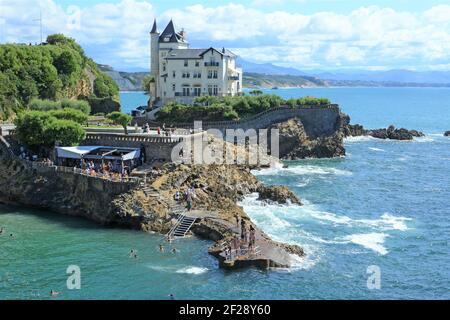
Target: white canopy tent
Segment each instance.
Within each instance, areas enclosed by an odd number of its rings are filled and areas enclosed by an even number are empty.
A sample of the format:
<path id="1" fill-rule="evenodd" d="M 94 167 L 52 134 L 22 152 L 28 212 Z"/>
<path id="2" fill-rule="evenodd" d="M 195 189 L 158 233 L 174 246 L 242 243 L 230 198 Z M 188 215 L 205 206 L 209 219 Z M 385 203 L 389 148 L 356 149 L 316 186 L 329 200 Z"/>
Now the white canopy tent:
<path id="1" fill-rule="evenodd" d="M 56 154 L 57 158 L 74 159 L 119 159 L 123 161 L 138 159 L 141 157 L 141 150 L 134 148 L 115 147 L 107 146 L 77 146 L 75 147 L 56 147 Z M 121 154 L 119 156 L 113 154 Z"/>

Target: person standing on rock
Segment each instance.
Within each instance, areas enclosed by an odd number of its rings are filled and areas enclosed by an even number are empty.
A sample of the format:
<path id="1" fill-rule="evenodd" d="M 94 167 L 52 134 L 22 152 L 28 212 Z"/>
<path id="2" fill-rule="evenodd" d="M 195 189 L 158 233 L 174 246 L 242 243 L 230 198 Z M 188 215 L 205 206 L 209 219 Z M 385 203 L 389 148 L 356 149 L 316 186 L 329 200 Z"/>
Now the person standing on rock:
<path id="1" fill-rule="evenodd" d="M 193 206 L 193 200 L 194 194 L 192 190 L 190 189 L 188 189 L 186 193 L 187 207 L 188 211 L 192 211 L 191 210 Z"/>
<path id="2" fill-rule="evenodd" d="M 237 214 L 235 214 L 236 226 L 238 229 L 239 227 L 239 221 L 240 223 L 239 215 Z"/>
<path id="3" fill-rule="evenodd" d="M 241 239 L 243 240 L 245 239 L 246 225 L 245 220 L 243 219 L 241 219 Z"/>

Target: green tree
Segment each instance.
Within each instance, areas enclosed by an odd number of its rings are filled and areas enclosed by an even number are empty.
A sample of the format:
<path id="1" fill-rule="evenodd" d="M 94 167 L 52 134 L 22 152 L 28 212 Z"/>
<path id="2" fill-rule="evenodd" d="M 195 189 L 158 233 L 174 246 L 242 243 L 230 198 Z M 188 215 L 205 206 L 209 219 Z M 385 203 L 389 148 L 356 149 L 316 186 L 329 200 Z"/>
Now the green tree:
<path id="1" fill-rule="evenodd" d="M 86 124 L 88 119 L 88 115 L 79 110 L 68 108 L 64 108 L 66 109 L 53 110 L 49 111 L 50 115 L 58 119 L 63 120 L 70 120 L 77 123 L 82 125 Z"/>
<path id="2" fill-rule="evenodd" d="M 152 93 L 150 92 L 151 84 L 155 82 L 155 78 L 153 76 L 147 75 L 149 76 L 144 77 L 142 85 L 142 89 L 148 94 Z"/>
<path id="3" fill-rule="evenodd" d="M 26 145 L 31 148 L 37 147 L 41 145 L 50 146 L 52 141 L 47 140 L 46 130 L 49 128 L 50 122 L 56 119 L 46 112 L 38 111 L 27 111 L 18 115 L 18 117 L 15 121 L 17 135 L 19 140 Z"/>
<path id="4" fill-rule="evenodd" d="M 49 147 L 53 147 L 56 141 L 60 141 L 63 145 L 70 146 L 80 143 L 85 137 L 85 132 L 79 123 L 68 120 L 60 120 L 52 116 L 51 112 L 35 111 L 25 111 L 15 120 L 17 136 L 20 141 L 29 147 L 34 149 L 41 146 Z"/>
<path id="5" fill-rule="evenodd" d="M 56 140 L 64 146 L 71 146 L 76 145 L 83 141 L 85 137 L 85 132 L 81 125 L 73 121 L 67 120 L 60 120 L 58 119 L 50 121 L 44 133 L 47 139 L 47 141 L 51 141 L 51 146 L 55 145 Z"/>
<path id="6" fill-rule="evenodd" d="M 125 134 L 128 134 L 128 130 L 127 127 L 130 123 L 132 119 L 132 118 L 130 115 L 117 111 L 110 113 L 107 116 L 107 118 L 113 122 L 114 124 L 121 125 L 124 129 Z"/>

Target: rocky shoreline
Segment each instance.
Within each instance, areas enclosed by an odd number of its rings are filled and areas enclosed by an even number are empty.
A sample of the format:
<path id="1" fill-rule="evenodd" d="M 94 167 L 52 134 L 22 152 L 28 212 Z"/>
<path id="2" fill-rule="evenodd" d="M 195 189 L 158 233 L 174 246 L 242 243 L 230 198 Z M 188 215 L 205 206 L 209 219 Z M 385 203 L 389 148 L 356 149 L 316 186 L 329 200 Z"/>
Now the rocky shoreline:
<path id="1" fill-rule="evenodd" d="M 366 136 L 370 136 L 379 139 L 404 140 L 412 140 L 416 137 L 423 137 L 425 133 L 415 130 L 410 130 L 403 128 L 397 128 L 393 125 L 391 125 L 387 128 L 373 129 L 365 129 L 362 125 L 356 124 L 354 125 L 348 124 L 345 129 L 345 137 Z"/>
<path id="2" fill-rule="evenodd" d="M 447 130 L 444 134 L 444 136 L 449 137 L 450 137 L 450 129 L 448 132 Z"/>
<path id="3" fill-rule="evenodd" d="M 305 254 L 302 248 L 296 245 L 283 244 L 272 240 L 253 223 L 237 202 L 252 193 L 259 192 L 261 201 L 273 201 L 283 204 L 292 203 L 301 204 L 300 200 L 286 187 L 276 186 L 266 186 L 259 182 L 247 166 L 229 165 L 199 165 L 165 164 L 150 177 L 145 185 L 125 185 L 118 182 L 114 183 L 98 178 L 75 174 L 71 172 L 58 172 L 52 167 L 32 168 L 25 162 L 12 155 L 0 143 L 0 201 L 5 204 L 20 205 L 50 210 L 62 214 L 83 217 L 104 225 L 129 228 L 164 235 L 174 226 L 178 217 L 176 210 L 184 207 L 184 202 L 176 202 L 174 198 L 176 191 L 183 192 L 190 188 L 194 188 L 195 192 L 194 210 L 187 213 L 195 218 L 195 223 L 191 229 L 192 234 L 214 241 L 208 252 L 217 258 L 222 268 L 236 268 L 252 266 L 265 269 L 273 267 L 289 268 L 293 261 L 292 255 L 301 256 Z M 234 237 L 240 234 L 240 230 L 236 222 L 237 217 L 256 230 L 256 252 L 247 252 L 238 256 L 231 260 L 226 257 L 225 250 Z"/>

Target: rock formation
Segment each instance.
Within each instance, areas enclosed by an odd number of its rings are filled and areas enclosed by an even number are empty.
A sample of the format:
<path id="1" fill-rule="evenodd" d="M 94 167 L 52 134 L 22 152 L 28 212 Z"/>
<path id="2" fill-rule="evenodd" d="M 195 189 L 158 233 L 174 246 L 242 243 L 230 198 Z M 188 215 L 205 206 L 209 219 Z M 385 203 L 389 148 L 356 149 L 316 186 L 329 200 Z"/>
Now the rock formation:
<path id="1" fill-rule="evenodd" d="M 448 136 L 446 137 L 450 136 L 450 131 L 446 131 L 444 134 L 444 136 Z"/>
<path id="2" fill-rule="evenodd" d="M 237 203 L 246 195 L 255 192 L 261 192 L 261 199 L 268 199 L 282 203 L 290 202 L 300 204 L 298 198 L 285 187 L 277 187 L 263 186 L 251 173 L 247 166 L 229 165 L 184 165 L 166 164 L 151 176 L 144 185 L 108 181 L 104 179 L 77 174 L 70 171 L 64 172 L 56 171 L 56 167 L 34 167 L 10 154 L 9 150 L 0 142 L 0 201 L 7 204 L 22 205 L 51 210 L 63 214 L 84 217 L 104 225 L 120 226 L 140 230 L 165 234 L 171 229 L 178 217 L 174 207 L 183 207 L 184 203 L 173 200 L 176 192 L 184 192 L 189 188 L 194 188 L 195 192 L 194 210 L 189 213 L 196 217 L 196 221 L 191 230 L 196 235 L 215 241 L 209 252 L 218 258 L 221 267 L 230 268 L 253 266 L 264 268 L 273 267 L 290 267 L 292 258 L 290 254 L 305 255 L 299 246 L 279 243 L 272 240 L 263 232 L 258 229 Z M 229 242 L 239 231 L 236 222 L 237 217 L 256 229 L 256 242 L 260 252 L 228 261 L 225 257 L 223 244 Z"/>
<path id="3" fill-rule="evenodd" d="M 307 135 L 300 119 L 290 119 L 288 121 L 274 125 L 272 129 L 279 129 L 279 150 L 280 158 L 288 160 L 292 160 L 308 158 L 329 158 L 343 156 L 345 155 L 345 149 L 343 143 L 344 135 L 340 119 L 336 125 L 336 129 L 333 134 L 316 137 L 311 137 Z"/>
<path id="4" fill-rule="evenodd" d="M 423 133 L 416 130 L 410 130 L 403 128 L 395 128 L 392 124 L 387 128 L 375 129 L 369 130 L 364 128 L 362 125 L 356 124 L 355 125 L 347 124 L 344 130 L 346 137 L 351 136 L 371 136 L 375 138 L 381 139 L 404 140 L 413 140 L 414 137 L 423 137 L 424 135 Z"/>

